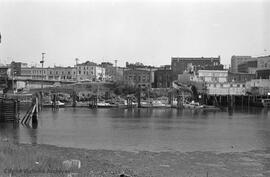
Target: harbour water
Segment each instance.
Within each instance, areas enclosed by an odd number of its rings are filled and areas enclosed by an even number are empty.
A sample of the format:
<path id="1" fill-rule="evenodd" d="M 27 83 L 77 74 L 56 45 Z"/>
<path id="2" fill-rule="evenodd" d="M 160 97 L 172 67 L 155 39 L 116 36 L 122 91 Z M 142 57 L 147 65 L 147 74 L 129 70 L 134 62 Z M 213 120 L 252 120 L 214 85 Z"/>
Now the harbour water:
<path id="1" fill-rule="evenodd" d="M 45 109 L 40 113 L 38 127 L 35 129 L 20 125 L 14 128 L 13 124 L 0 123 L 0 138 L 7 138 L 17 143 L 44 144 L 48 144 L 60 146 L 93 149 L 119 150 L 132 151 L 152 151 L 156 152 L 165 151 L 177 151 L 181 152 L 200 151 L 229 152 L 243 152 L 253 150 L 262 150 L 270 146 L 270 110 L 257 108 L 249 109 L 244 108 L 236 109 L 229 113 L 228 111 L 214 112 L 206 112 L 190 110 L 164 109 L 99 109 L 77 108 L 60 108 L 59 110 Z"/>

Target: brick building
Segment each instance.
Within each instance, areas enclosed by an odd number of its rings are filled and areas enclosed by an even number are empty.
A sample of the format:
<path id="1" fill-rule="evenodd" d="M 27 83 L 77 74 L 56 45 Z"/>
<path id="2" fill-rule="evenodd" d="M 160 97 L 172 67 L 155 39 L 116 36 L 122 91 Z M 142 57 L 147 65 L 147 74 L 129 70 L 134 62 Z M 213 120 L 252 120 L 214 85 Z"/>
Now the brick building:
<path id="1" fill-rule="evenodd" d="M 228 82 L 244 82 L 249 81 L 256 78 L 256 74 L 244 73 L 235 73 L 229 72 L 228 75 Z"/>
<path id="2" fill-rule="evenodd" d="M 165 66 L 160 68 L 154 72 L 154 87 L 157 88 L 167 88 L 171 87 L 172 81 L 173 81 L 172 78 L 172 71 L 170 67 L 171 66 Z"/>
<path id="3" fill-rule="evenodd" d="M 3 92 L 8 86 L 8 69 L 10 68 L 6 67 L 0 67 L 0 93 L 4 93 Z"/>
<path id="4" fill-rule="evenodd" d="M 220 63 L 220 56 L 216 57 L 204 57 L 198 58 L 194 57 L 190 58 L 178 57 L 172 57 L 171 60 L 171 65 L 173 78 L 175 81 L 178 77 L 178 74 L 183 74 L 185 70 L 187 70 L 189 66 L 193 66 L 195 72 L 199 70 L 206 70 L 204 69 L 211 70 L 223 70 L 224 66 L 221 64 Z"/>
<path id="5" fill-rule="evenodd" d="M 124 70 L 124 83 L 131 85 L 133 85 L 137 87 L 145 87 L 150 88 L 152 87 L 151 78 L 151 71 L 145 69 L 141 69 L 133 68 L 132 69 L 128 68 L 129 69 Z"/>
<path id="6" fill-rule="evenodd" d="M 268 68 L 264 69 L 257 69 L 256 72 L 256 78 L 259 79 L 270 79 L 270 68 L 266 69 Z"/>
<path id="7" fill-rule="evenodd" d="M 247 61 L 242 63 L 237 66 L 237 71 L 241 73 L 248 73 L 255 74 L 257 67 L 257 62 L 258 64 L 257 60 L 249 60 L 251 61 Z"/>

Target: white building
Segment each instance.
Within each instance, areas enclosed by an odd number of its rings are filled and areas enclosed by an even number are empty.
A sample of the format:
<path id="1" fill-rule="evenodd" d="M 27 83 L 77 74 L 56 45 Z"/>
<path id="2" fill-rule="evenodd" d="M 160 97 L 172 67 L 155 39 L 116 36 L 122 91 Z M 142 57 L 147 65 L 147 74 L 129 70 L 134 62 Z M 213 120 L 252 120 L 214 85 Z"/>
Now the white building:
<path id="1" fill-rule="evenodd" d="M 95 63 L 87 61 L 87 62 L 79 64 L 78 64 L 75 66 L 76 70 L 76 76 L 78 81 L 101 81 L 105 80 L 105 68 L 104 68 L 100 66 Z"/>
<path id="2" fill-rule="evenodd" d="M 207 93 L 210 95 L 245 95 L 246 93 L 246 87 L 245 83 L 207 83 L 206 85 L 207 89 Z"/>
<path id="3" fill-rule="evenodd" d="M 201 81 L 208 83 L 224 83 L 228 81 L 228 71 L 226 70 L 199 70 L 198 72 L 198 76 Z"/>
<path id="4" fill-rule="evenodd" d="M 35 79 L 39 80 L 43 78 L 44 80 L 47 79 L 48 73 L 48 69 L 46 68 L 34 67 L 31 67 L 27 68 L 21 68 L 21 76 L 19 76 L 27 79 Z"/>

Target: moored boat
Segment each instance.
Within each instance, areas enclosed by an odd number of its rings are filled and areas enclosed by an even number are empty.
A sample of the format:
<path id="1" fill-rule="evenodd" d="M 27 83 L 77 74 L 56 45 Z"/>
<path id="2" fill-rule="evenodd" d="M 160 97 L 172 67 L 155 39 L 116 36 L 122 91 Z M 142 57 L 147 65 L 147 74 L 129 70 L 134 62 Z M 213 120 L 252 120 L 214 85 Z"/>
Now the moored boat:
<path id="1" fill-rule="evenodd" d="M 97 104 L 97 108 L 112 108 L 117 107 L 117 105 L 109 103 L 102 101 L 103 102 L 98 102 Z"/>
<path id="2" fill-rule="evenodd" d="M 56 101 L 56 103 L 55 103 L 57 107 L 64 107 L 65 105 L 66 104 L 60 101 Z M 47 103 L 45 103 L 44 102 L 43 107 L 52 107 L 53 106 L 53 102 L 51 101 Z"/>
<path id="3" fill-rule="evenodd" d="M 203 105 L 200 105 L 198 102 L 192 101 L 189 103 L 183 103 L 183 107 L 185 108 L 194 109 L 202 109 L 203 107 Z"/>

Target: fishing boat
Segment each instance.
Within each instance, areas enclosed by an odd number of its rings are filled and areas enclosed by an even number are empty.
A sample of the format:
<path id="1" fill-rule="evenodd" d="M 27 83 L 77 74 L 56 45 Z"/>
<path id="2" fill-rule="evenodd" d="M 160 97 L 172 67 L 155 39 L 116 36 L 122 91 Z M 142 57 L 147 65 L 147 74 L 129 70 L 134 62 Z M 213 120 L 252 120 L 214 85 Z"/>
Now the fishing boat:
<path id="1" fill-rule="evenodd" d="M 159 100 L 152 100 L 154 101 L 149 102 L 151 101 L 142 101 L 141 104 L 141 108 L 167 108 L 171 107 L 171 105 L 163 103 Z"/>
<path id="2" fill-rule="evenodd" d="M 203 107 L 203 105 L 201 105 L 197 102 L 193 101 L 189 102 L 190 103 L 187 102 L 183 103 L 183 107 L 185 108 L 192 109 L 202 109 Z"/>
<path id="3" fill-rule="evenodd" d="M 171 105 L 163 103 L 159 100 L 154 100 L 152 103 L 152 107 L 157 108 L 167 108 L 171 107 Z"/>
<path id="4" fill-rule="evenodd" d="M 219 111 L 222 110 L 218 107 L 211 105 L 201 105 L 203 106 L 202 110 L 205 111 Z"/>
<path id="5" fill-rule="evenodd" d="M 43 107 L 52 107 L 53 106 L 53 102 L 51 100 L 50 102 L 45 103 L 44 102 Z M 59 107 L 64 107 L 65 105 L 66 104 L 60 101 L 56 101 L 56 106 Z"/>
<path id="6" fill-rule="evenodd" d="M 117 107 L 117 105 L 105 102 L 106 101 L 101 101 L 97 103 L 97 107 L 100 108 L 110 108 Z"/>

